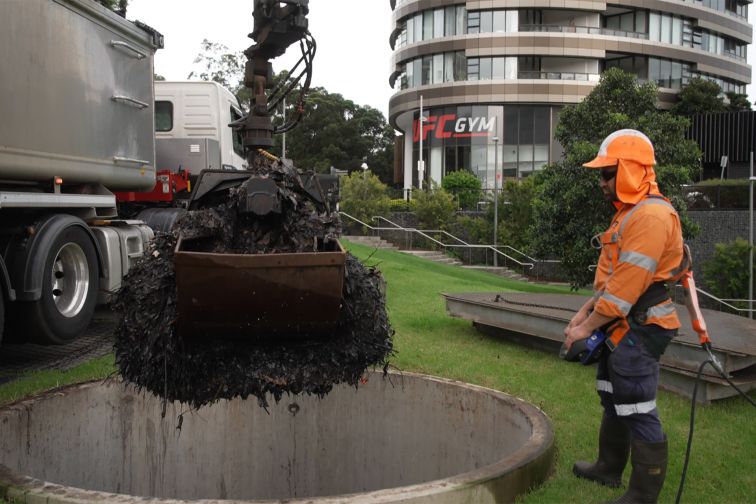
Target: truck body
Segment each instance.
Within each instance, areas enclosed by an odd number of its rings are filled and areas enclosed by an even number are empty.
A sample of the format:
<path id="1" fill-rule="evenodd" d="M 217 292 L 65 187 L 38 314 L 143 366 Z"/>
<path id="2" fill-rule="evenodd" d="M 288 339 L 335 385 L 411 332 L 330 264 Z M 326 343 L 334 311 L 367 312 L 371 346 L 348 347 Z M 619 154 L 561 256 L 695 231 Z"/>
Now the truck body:
<path id="1" fill-rule="evenodd" d="M 121 195 L 143 195 L 138 200 L 148 208 L 152 200 L 169 207 L 179 181 L 206 167 L 243 169 L 241 157 L 235 156 L 232 132 L 228 125 L 241 111 L 233 95 L 216 84 L 192 83 L 153 83 L 154 52 L 162 46 L 162 35 L 143 24 L 129 21 L 92 0 L 3 0 L 0 4 L 0 60 L 4 65 L 0 78 L 0 166 L 0 339 L 10 336 L 13 340 L 55 344 L 64 343 L 80 335 L 90 323 L 96 303 L 108 301 L 133 263 L 141 256 L 154 231 L 147 225 L 121 213 Z M 156 117 L 162 126 L 157 134 L 162 168 L 156 161 Z M 171 108 L 171 128 L 165 129 L 166 109 Z M 155 88 L 161 93 L 156 104 Z"/>
<path id="2" fill-rule="evenodd" d="M 100 184 L 109 189 L 150 189 L 154 183 L 153 54 L 160 44 L 159 35 L 145 31 L 91 0 L 4 0 L 0 9 L 0 59 L 4 68 L 0 82 L 0 117 L 0 173 L 3 179 L 30 181 L 49 181 L 58 176 L 68 183 Z"/>
<path id="3" fill-rule="evenodd" d="M 233 169 L 237 170 L 247 168 L 240 132 L 232 130 L 228 125 L 243 118 L 243 114 L 236 97 L 229 91 L 217 83 L 204 81 L 186 81 L 182 82 L 158 81 L 155 84 L 155 131 L 157 164 L 160 169 L 176 170 L 179 164 L 189 161 L 190 165 L 183 164 L 183 168 L 194 171 L 198 166 L 202 169 Z M 209 156 L 199 155 L 198 151 L 203 143 L 208 146 Z M 203 158 L 208 160 L 197 165 L 194 160 Z M 217 153 L 210 152 L 217 147 Z"/>

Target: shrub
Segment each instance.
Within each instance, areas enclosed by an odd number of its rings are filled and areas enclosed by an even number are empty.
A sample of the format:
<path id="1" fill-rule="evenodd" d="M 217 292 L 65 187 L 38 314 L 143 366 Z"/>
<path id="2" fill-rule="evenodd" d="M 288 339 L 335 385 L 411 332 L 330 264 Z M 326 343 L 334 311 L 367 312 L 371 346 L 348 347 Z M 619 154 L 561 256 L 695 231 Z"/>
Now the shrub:
<path id="1" fill-rule="evenodd" d="M 442 180 L 441 187 L 446 191 L 454 196 L 458 202 L 459 207 L 465 209 L 474 209 L 481 198 L 482 193 L 481 188 L 481 182 L 479 178 L 471 172 L 467 170 L 459 170 L 447 174 Z"/>
<path id="2" fill-rule="evenodd" d="M 532 221 L 533 201 L 536 192 L 538 176 L 534 175 L 518 181 L 507 181 L 504 185 L 499 201 L 498 210 L 499 217 L 498 240 L 503 243 L 524 251 L 531 249 L 528 231 Z M 494 211 L 489 207 L 488 212 Z"/>
<path id="3" fill-rule="evenodd" d="M 476 244 L 490 244 L 492 241 L 492 225 L 484 218 L 465 215 L 457 215 L 455 220 L 451 224 L 448 230 L 452 234 L 469 243 Z"/>
<path id="4" fill-rule="evenodd" d="M 353 172 L 350 176 L 341 178 L 341 198 L 340 209 L 346 213 L 368 224 L 373 216 L 387 214 L 390 207 L 390 200 L 386 194 L 387 186 L 380 181 L 378 177 L 369 171 L 363 172 Z"/>
<path id="5" fill-rule="evenodd" d="M 389 210 L 392 212 L 411 212 L 415 210 L 416 206 L 416 200 L 407 200 L 400 198 L 396 199 L 390 199 L 390 205 Z"/>
<path id="6" fill-rule="evenodd" d="M 456 204 L 452 195 L 440 187 L 433 181 L 430 189 L 419 191 L 415 191 L 415 210 L 420 227 L 427 229 L 443 229 L 449 225 L 456 209 Z"/>
<path id="7" fill-rule="evenodd" d="M 704 281 L 713 294 L 723 299 L 747 299 L 749 275 L 748 268 L 749 253 L 751 246 L 746 239 L 738 238 L 734 242 L 716 244 L 714 256 L 710 260 L 703 263 L 703 271 Z"/>

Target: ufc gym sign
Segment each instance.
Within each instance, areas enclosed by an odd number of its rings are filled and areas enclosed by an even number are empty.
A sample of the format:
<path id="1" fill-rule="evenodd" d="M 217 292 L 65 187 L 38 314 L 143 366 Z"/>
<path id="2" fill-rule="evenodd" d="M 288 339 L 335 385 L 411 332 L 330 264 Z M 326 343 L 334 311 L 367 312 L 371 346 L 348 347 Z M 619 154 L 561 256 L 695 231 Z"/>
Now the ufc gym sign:
<path id="1" fill-rule="evenodd" d="M 421 129 L 419 120 L 413 121 L 413 142 L 419 142 L 421 133 L 423 141 L 426 141 L 429 133 L 432 133 L 433 137 L 437 139 L 462 138 L 479 137 L 489 136 L 494 133 L 495 123 L 495 117 L 459 117 L 455 114 L 444 114 L 446 115 L 434 116 L 432 115 L 425 118 Z"/>

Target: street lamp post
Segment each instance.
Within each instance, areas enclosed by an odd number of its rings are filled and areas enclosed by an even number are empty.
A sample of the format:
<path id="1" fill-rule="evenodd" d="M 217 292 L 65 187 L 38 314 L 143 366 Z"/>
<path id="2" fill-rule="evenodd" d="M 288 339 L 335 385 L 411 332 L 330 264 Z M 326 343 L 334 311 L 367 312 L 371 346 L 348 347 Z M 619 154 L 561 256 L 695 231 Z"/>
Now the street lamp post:
<path id="1" fill-rule="evenodd" d="M 363 171 L 363 179 L 365 179 L 368 168 L 369 168 L 366 162 L 361 163 L 361 167 Z"/>
<path id="2" fill-rule="evenodd" d="M 494 267 L 498 266 L 497 240 L 498 232 L 498 143 L 499 139 L 496 135 L 493 139 L 495 149 L 494 154 L 494 227 L 493 246 L 495 250 L 493 260 Z"/>
<path id="3" fill-rule="evenodd" d="M 423 148 L 424 126 L 423 103 L 423 95 L 420 95 L 420 110 L 418 124 L 420 138 L 419 147 L 418 175 L 418 187 L 421 191 L 422 189 L 424 171 Z"/>
<path id="4" fill-rule="evenodd" d="M 754 257 L 754 182 L 756 182 L 756 178 L 754 175 L 754 153 L 750 152 L 750 159 L 749 193 L 749 246 L 749 293 L 749 302 L 748 306 L 751 311 L 749 311 L 749 318 L 754 319 L 754 289 L 753 265 Z"/>

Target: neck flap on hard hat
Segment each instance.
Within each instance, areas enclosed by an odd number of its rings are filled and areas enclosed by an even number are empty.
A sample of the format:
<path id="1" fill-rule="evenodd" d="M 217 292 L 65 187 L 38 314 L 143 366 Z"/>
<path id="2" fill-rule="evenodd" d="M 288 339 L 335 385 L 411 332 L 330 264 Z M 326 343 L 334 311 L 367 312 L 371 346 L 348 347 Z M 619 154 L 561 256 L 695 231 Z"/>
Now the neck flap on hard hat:
<path id="1" fill-rule="evenodd" d="M 616 191 L 617 197 L 622 203 L 631 204 L 636 204 L 647 195 L 662 195 L 659 191 L 653 166 L 649 166 L 643 165 L 635 161 L 618 159 L 618 170 L 616 180 Z"/>

